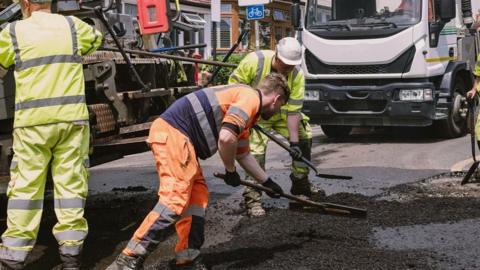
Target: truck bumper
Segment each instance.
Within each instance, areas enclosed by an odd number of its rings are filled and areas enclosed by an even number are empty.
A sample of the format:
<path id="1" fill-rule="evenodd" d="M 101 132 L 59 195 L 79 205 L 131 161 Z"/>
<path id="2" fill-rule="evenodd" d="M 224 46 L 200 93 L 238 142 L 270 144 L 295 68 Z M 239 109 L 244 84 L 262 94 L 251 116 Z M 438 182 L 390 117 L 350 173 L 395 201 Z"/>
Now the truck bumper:
<path id="1" fill-rule="evenodd" d="M 367 85 L 357 86 L 340 86 L 323 83 L 306 83 L 306 99 L 304 103 L 303 112 L 309 116 L 312 123 L 331 125 L 368 126 L 430 126 L 436 118 L 436 102 L 432 101 L 401 101 L 399 97 L 399 93 L 401 89 L 431 89 L 434 94 L 434 85 L 429 82 L 399 83 L 394 83 L 378 86 Z M 436 99 L 434 95 L 433 100 Z"/>

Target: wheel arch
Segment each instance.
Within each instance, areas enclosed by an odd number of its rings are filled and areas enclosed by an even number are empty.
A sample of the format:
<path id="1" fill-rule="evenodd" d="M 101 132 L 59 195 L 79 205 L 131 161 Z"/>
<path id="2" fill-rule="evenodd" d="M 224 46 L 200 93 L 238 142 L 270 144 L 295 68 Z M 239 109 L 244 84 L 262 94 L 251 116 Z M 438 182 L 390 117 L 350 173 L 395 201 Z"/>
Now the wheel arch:
<path id="1" fill-rule="evenodd" d="M 451 98 L 453 95 L 454 85 L 457 78 L 461 78 L 464 83 L 466 88 L 463 93 L 469 90 L 473 86 L 474 80 L 473 75 L 467 68 L 467 63 L 464 61 L 458 61 L 454 62 L 450 62 L 444 75 L 441 82 L 440 87 L 441 92 L 450 94 Z"/>

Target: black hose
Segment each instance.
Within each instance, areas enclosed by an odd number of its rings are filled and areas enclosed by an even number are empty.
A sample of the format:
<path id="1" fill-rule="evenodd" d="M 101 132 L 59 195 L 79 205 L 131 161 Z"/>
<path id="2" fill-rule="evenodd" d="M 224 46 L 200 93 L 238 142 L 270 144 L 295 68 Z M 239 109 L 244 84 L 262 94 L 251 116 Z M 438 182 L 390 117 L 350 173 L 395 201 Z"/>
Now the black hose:
<path id="1" fill-rule="evenodd" d="M 463 16 L 464 23 L 466 24 L 469 29 L 472 24 L 473 24 L 473 17 L 471 0 L 462 0 L 461 5 L 462 12 Z"/>

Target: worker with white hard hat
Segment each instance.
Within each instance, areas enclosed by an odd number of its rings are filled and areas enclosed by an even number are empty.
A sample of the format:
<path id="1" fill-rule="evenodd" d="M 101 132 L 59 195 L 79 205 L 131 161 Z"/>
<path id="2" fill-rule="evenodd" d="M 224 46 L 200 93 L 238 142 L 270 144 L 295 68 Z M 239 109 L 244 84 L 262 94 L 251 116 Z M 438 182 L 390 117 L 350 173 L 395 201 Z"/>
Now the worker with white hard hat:
<path id="1" fill-rule="evenodd" d="M 299 66 L 302 61 L 302 47 L 296 39 L 291 37 L 287 37 L 279 40 L 275 51 L 269 50 L 262 50 L 250 53 L 244 58 L 230 76 L 228 84 L 242 83 L 254 87 L 269 74 L 273 72 L 281 73 L 288 79 L 288 83 L 291 93 L 287 104 L 283 106 L 281 112 L 267 120 L 260 120 L 257 124 L 266 130 L 274 130 L 290 141 L 290 146 L 296 153 L 292 155 L 292 171 L 290 175 L 292 182 L 291 193 L 295 195 L 304 195 L 310 197 L 320 191 L 313 188 L 308 178 L 309 170 L 308 165 L 298 159 L 302 156 L 310 160 L 312 132 L 307 116 L 301 113 L 304 98 L 305 86 L 304 74 Z M 265 168 L 265 157 L 268 139 L 265 135 L 252 128 L 250 138 L 250 148 L 253 155 L 261 165 Z M 261 204 L 261 191 L 246 187 L 244 197 L 248 215 L 252 217 L 264 216 L 265 212 Z M 247 176 L 247 180 L 251 181 L 251 177 Z"/>

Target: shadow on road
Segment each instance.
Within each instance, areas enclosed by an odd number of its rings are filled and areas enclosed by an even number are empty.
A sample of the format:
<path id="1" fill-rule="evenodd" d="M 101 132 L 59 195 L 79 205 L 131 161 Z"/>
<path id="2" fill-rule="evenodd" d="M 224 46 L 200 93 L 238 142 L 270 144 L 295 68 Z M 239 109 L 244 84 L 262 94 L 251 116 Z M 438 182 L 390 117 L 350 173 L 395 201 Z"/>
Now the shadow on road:
<path id="1" fill-rule="evenodd" d="M 356 143 L 360 144 L 379 143 L 415 143 L 419 144 L 428 143 L 435 143 L 446 139 L 432 127 L 393 127 L 371 128 L 366 128 L 360 127 L 354 129 L 349 137 L 345 138 L 329 138 L 322 134 L 313 137 L 314 143 Z"/>

